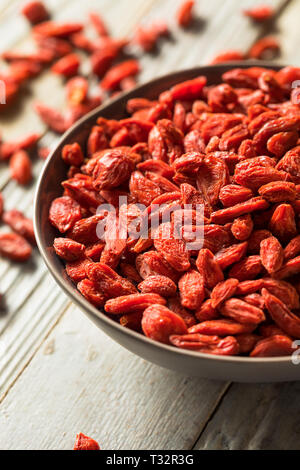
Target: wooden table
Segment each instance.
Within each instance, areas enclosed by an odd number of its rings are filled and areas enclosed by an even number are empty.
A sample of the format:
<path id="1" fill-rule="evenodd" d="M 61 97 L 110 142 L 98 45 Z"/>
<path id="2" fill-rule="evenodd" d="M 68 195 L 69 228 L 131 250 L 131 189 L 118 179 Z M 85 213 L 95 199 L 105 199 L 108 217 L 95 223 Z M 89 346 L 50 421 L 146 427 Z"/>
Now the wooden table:
<path id="1" fill-rule="evenodd" d="M 104 449 L 167 449 L 300 449 L 300 383 L 243 385 L 217 382 L 181 376 L 148 363 L 123 349 L 100 331 L 71 303 L 51 278 L 37 251 L 33 260 L 22 268 L 0 259 L 0 291 L 4 294 L 0 314 L 0 449 L 71 449 L 77 432 L 83 432 L 97 439 Z M 257 38 L 267 33 L 275 33 L 282 43 L 282 63 L 300 64 L 299 29 L 300 1 L 282 0 L 268 1 L 277 8 L 276 20 L 267 26 L 255 25 L 241 15 L 241 9 L 262 2 L 247 0 L 197 0 L 199 20 L 187 31 L 179 30 L 174 21 L 174 10 L 179 0 L 53 0 L 46 2 L 57 20 L 76 19 L 81 21 L 88 11 L 95 9 L 103 13 L 115 36 L 127 36 L 141 20 L 147 22 L 153 19 L 166 18 L 173 23 L 174 40 L 162 42 L 159 54 L 142 56 L 141 61 L 143 66 L 142 81 L 176 70 L 207 63 L 216 53 L 229 48 L 239 48 L 246 51 Z M 33 98 L 58 107 L 63 101 L 63 91 L 57 78 L 47 72 L 31 86 L 32 94 L 25 97 L 12 113 L 0 115 L 0 129 L 5 139 L 16 138 L 28 132 L 46 130 L 32 110 Z M 0 0 L 0 52 L 13 47 L 28 47 L 29 27 L 24 19 L 16 13 L 20 2 L 13 0 Z M 16 207 L 31 216 L 35 184 L 26 191 L 9 180 L 7 167 L 0 166 L 0 188 L 4 195 L 7 209 Z M 48 144 L 56 140 L 49 132 L 44 138 L 44 143 Z M 36 162 L 35 175 L 39 174 L 43 162 Z"/>

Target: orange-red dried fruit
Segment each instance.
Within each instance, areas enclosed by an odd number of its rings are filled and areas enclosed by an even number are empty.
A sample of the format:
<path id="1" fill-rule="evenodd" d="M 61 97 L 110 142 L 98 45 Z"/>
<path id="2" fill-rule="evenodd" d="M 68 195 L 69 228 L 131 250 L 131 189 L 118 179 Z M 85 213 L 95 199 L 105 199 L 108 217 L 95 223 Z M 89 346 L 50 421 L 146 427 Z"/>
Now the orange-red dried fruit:
<path id="1" fill-rule="evenodd" d="M 84 159 L 83 153 L 81 148 L 79 144 L 75 142 L 76 143 L 65 145 L 62 151 L 62 158 L 65 162 L 66 164 L 70 166 L 74 165 L 74 166 L 78 167 L 83 163 Z"/>
<path id="2" fill-rule="evenodd" d="M 91 22 L 99 35 L 99 36 L 104 37 L 110 36 L 109 35 L 108 29 L 104 21 L 101 16 L 97 13 L 93 12 L 90 12 L 89 17 Z"/>
<path id="3" fill-rule="evenodd" d="M 253 255 L 243 259 L 236 264 L 230 269 L 229 274 L 230 277 L 238 279 L 240 282 L 254 279 L 261 273 L 263 268 L 261 261 L 260 256 Z"/>
<path id="4" fill-rule="evenodd" d="M 205 321 L 200 323 L 190 328 L 189 328 L 188 332 L 192 334 L 197 333 L 208 335 L 215 335 L 223 337 L 230 335 L 234 335 L 233 336 L 246 333 L 252 333 L 256 329 L 257 325 L 249 324 L 242 324 L 230 319 L 215 319 L 217 320 Z"/>
<path id="5" fill-rule="evenodd" d="M 49 219 L 52 225 L 58 229 L 61 233 L 65 233 L 73 227 L 76 222 L 82 218 L 80 206 L 76 201 L 69 197 L 61 197 L 54 200 L 51 205 L 49 212 Z"/>
<path id="6" fill-rule="evenodd" d="M 293 183 L 285 181 L 275 181 L 277 182 L 272 182 L 260 187 L 259 193 L 262 197 L 268 201 L 273 203 L 294 201 L 297 197 L 296 185 Z"/>
<path id="7" fill-rule="evenodd" d="M 230 278 L 226 280 L 222 282 L 221 282 L 215 286 L 211 294 L 211 303 L 213 309 L 217 308 L 224 302 L 235 294 L 239 281 L 236 279 Z"/>
<path id="8" fill-rule="evenodd" d="M 275 12 L 273 8 L 271 6 L 267 5 L 259 5 L 261 6 L 252 7 L 254 8 L 244 10 L 243 13 L 246 17 L 247 16 L 256 21 L 261 22 L 265 21 L 269 19 L 273 16 Z"/>
<path id="9" fill-rule="evenodd" d="M 16 233 L 0 233 L 0 256 L 7 258 L 13 261 L 20 262 L 25 262 L 30 258 L 32 251 L 31 247 L 27 241 L 21 236 Z"/>
<path id="10" fill-rule="evenodd" d="M 37 244 L 36 243 L 33 224 L 32 220 L 25 217 L 19 210 L 13 209 L 14 210 L 7 211 L 3 213 L 2 219 L 4 223 L 10 226 L 13 231 L 17 233 L 23 237 L 33 245 Z M 0 207 L 0 216 L 2 212 Z"/>
<path id="11" fill-rule="evenodd" d="M 246 201 L 252 198 L 253 194 L 251 190 L 242 186 L 231 184 L 229 185 L 223 186 L 220 191 L 219 198 L 222 203 L 224 207 L 230 207 L 235 205 Z"/>
<path id="12" fill-rule="evenodd" d="M 199 253 L 196 262 L 197 267 L 199 271 L 203 277 L 205 287 L 211 289 L 215 287 L 218 283 L 224 281 L 224 276 L 219 264 L 217 260 L 211 252 L 207 249 L 203 249 L 199 251 Z"/>
<path id="13" fill-rule="evenodd" d="M 274 237 L 269 238 L 265 239 L 261 242 L 260 249 L 260 255 L 262 264 L 267 271 L 271 274 L 279 270 L 282 266 L 284 259 L 284 254 L 283 249 L 279 241 Z"/>
<path id="14" fill-rule="evenodd" d="M 295 351 L 292 340 L 286 336 L 280 335 L 274 335 L 270 337 L 262 340 L 258 342 L 253 350 L 250 355 L 252 357 L 273 357 L 290 356 Z"/>
<path id="15" fill-rule="evenodd" d="M 159 275 L 156 275 L 148 277 L 138 285 L 138 289 L 143 293 L 152 293 L 157 294 L 163 297 L 172 297 L 176 294 L 177 288 L 176 284 L 169 278 L 165 276 Z"/>
<path id="16" fill-rule="evenodd" d="M 27 185 L 32 179 L 32 166 L 31 161 L 27 152 L 23 150 L 20 150 L 15 153 L 12 156 L 9 163 L 10 168 L 11 178 L 15 180 L 21 185 Z"/>
<path id="17" fill-rule="evenodd" d="M 166 307 L 162 305 L 152 305 L 147 308 L 144 312 L 142 322 L 142 327 L 144 334 L 148 337 L 152 339 L 166 344 L 170 344 L 170 339 L 169 339 L 171 335 L 181 335 L 187 333 L 187 328 L 185 323 L 183 319 L 178 315 L 174 313 Z"/>
<path id="18" fill-rule="evenodd" d="M 190 334 L 186 335 L 172 335 L 170 338 L 171 343 L 177 347 L 181 348 L 200 352 L 205 354 L 220 355 L 234 355 L 239 353 L 239 345 L 236 339 L 233 337 L 228 336 L 228 337 L 222 339 L 217 336 L 211 336 L 199 334 Z"/>
<path id="19" fill-rule="evenodd" d="M 205 297 L 204 280 L 203 276 L 195 270 L 188 270 L 180 279 L 178 285 L 180 296 L 182 306 L 191 310 L 197 310 L 201 305 Z"/>
<path id="20" fill-rule="evenodd" d="M 101 87 L 105 90 L 109 91 L 113 91 L 118 88 L 123 79 L 128 77 L 138 75 L 140 68 L 139 64 L 137 60 L 132 59 L 121 63 L 114 66 L 110 68 L 106 74 L 101 82 Z"/>
<path id="21" fill-rule="evenodd" d="M 73 53 L 63 57 L 52 66 L 52 70 L 55 74 L 62 75 L 66 77 L 74 76 L 78 71 L 80 64 L 80 60 L 77 54 Z"/>
<path id="22" fill-rule="evenodd" d="M 105 311 L 110 314 L 133 313 L 139 311 L 143 312 L 147 308 L 152 305 L 166 305 L 166 300 L 158 294 L 152 293 L 142 293 L 140 294 L 134 294 L 113 298 L 106 302 L 105 307 Z"/>
<path id="23" fill-rule="evenodd" d="M 81 433 L 78 433 L 76 437 L 76 441 L 74 446 L 74 450 L 100 450 L 99 444 L 94 440 L 92 438 L 88 437 Z"/>
<path id="24" fill-rule="evenodd" d="M 188 27 L 190 24 L 193 18 L 193 10 L 195 2 L 194 0 L 184 0 L 181 4 L 176 14 L 177 21 L 179 26 L 184 27 Z"/>
<path id="25" fill-rule="evenodd" d="M 245 243 L 235 244 L 230 246 L 222 249 L 216 253 L 215 257 L 221 269 L 224 270 L 231 265 L 236 263 L 240 261 L 246 254 L 248 246 L 248 242 L 243 242 Z"/>
<path id="26" fill-rule="evenodd" d="M 222 315 L 238 322 L 242 324 L 258 324 L 265 321 L 265 316 L 263 310 L 247 303 L 240 299 L 234 298 L 230 298 L 232 299 L 227 300 L 221 308 Z"/>
<path id="27" fill-rule="evenodd" d="M 31 24 L 36 24 L 45 21 L 49 18 L 49 14 L 44 4 L 40 1 L 28 1 L 21 9 L 21 13 L 26 17 Z"/>
<path id="28" fill-rule="evenodd" d="M 295 219 L 295 214 L 293 209 L 291 205 L 287 204 L 282 204 L 277 206 L 271 218 L 269 225 L 270 231 L 283 242 L 288 242 L 297 235 L 297 229 Z"/>
<path id="29" fill-rule="evenodd" d="M 155 236 L 154 245 L 158 252 L 162 254 L 165 259 L 176 271 L 181 272 L 187 271 L 190 268 L 189 253 L 186 248 L 185 244 L 182 239 L 176 238 L 174 232 L 174 226 L 170 223 L 160 224 Z"/>
<path id="30" fill-rule="evenodd" d="M 276 297 L 270 294 L 267 289 L 263 289 L 262 294 L 265 300 L 266 307 L 269 313 L 274 321 L 284 332 L 293 337 L 299 337 L 300 333 L 300 321 L 299 317 L 292 313 L 284 303 Z"/>
<path id="31" fill-rule="evenodd" d="M 280 46 L 279 42 L 275 37 L 269 36 L 268 37 L 264 37 L 260 39 L 251 47 L 249 52 L 248 54 L 250 58 L 255 59 L 265 59 L 263 60 L 274 58 L 279 51 L 280 50 Z"/>
<path id="32" fill-rule="evenodd" d="M 75 261 L 83 257 L 85 253 L 85 247 L 84 245 L 67 238 L 55 238 L 53 246 L 55 251 L 58 256 L 66 261 L 71 262 Z"/>
<path id="33" fill-rule="evenodd" d="M 231 231 L 233 235 L 237 240 L 242 241 L 246 241 L 250 236 L 252 232 L 254 225 L 251 217 L 249 214 L 242 216 L 234 220 L 232 225 L 231 227 Z"/>
<path id="34" fill-rule="evenodd" d="M 227 50 L 216 55 L 210 62 L 211 66 L 216 64 L 229 62 L 236 61 L 243 61 L 245 58 L 245 54 L 240 51 L 236 50 Z"/>

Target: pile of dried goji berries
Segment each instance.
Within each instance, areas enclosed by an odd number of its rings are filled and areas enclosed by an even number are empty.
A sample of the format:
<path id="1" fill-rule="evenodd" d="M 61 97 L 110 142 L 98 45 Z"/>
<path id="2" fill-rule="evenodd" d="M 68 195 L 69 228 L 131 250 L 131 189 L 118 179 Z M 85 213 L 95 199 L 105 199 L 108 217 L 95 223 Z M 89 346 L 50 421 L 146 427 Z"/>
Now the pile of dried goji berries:
<path id="1" fill-rule="evenodd" d="M 100 118 L 92 129 L 85 148 L 76 143 L 65 146 L 61 156 L 70 167 L 68 177 L 62 184 L 64 191 L 63 196 L 53 201 L 50 211 L 50 221 L 62 235 L 54 241 L 54 250 L 66 263 L 66 271 L 81 293 L 96 307 L 105 309 L 109 316 L 129 328 L 142 332 L 149 338 L 184 349 L 219 355 L 249 355 L 253 357 L 290 355 L 293 350 L 293 340 L 300 337 L 300 237 L 298 233 L 300 209 L 300 106 L 293 82 L 300 79 L 300 68 L 288 67 L 277 72 L 259 67 L 233 69 L 225 72 L 220 85 L 208 85 L 204 76 L 177 85 L 161 94 L 155 102 L 142 98 L 131 99 L 127 104 L 128 118 L 119 121 Z M 156 217 L 157 227 L 149 236 L 137 238 L 120 234 L 119 220 L 125 213 L 128 222 L 137 221 L 140 226 Z M 203 208 L 201 219 L 204 236 L 200 249 L 186 249 L 199 221 L 199 207 Z M 184 213 L 185 223 L 179 237 L 175 235 L 177 228 L 174 212 Z M 112 220 L 107 209 L 100 210 L 103 203 L 116 207 L 116 217 Z M 168 222 L 164 222 L 163 215 L 175 208 Z M 99 239 L 99 226 L 105 228 L 103 237 Z M 119 208 L 119 196 L 126 199 Z"/>

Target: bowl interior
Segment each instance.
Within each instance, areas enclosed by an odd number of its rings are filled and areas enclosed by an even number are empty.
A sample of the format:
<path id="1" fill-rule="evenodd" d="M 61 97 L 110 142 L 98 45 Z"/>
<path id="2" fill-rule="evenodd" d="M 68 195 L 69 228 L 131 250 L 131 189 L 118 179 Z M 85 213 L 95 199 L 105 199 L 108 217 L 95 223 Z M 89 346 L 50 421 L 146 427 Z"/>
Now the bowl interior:
<path id="1" fill-rule="evenodd" d="M 51 273 L 59 284 L 71 298 L 75 302 L 93 319 L 97 319 L 101 321 L 100 325 L 109 335 L 113 328 L 119 330 L 119 335 L 128 336 L 136 342 L 147 342 L 155 349 L 168 351 L 175 355 L 183 355 L 198 358 L 204 357 L 212 361 L 216 360 L 234 363 L 245 363 L 252 364 L 262 362 L 274 363 L 291 361 L 289 358 L 266 358 L 228 357 L 211 356 L 190 351 L 178 349 L 155 342 L 136 332 L 126 329 L 106 316 L 104 312 L 99 311 L 83 298 L 65 272 L 63 263 L 56 255 L 53 248 L 53 242 L 58 233 L 48 220 L 49 210 L 52 200 L 62 195 L 61 182 L 66 179 L 67 167 L 61 158 L 61 152 L 64 145 L 77 142 L 85 148 L 86 143 L 91 127 L 96 124 L 96 120 L 100 116 L 111 119 L 120 119 L 127 117 L 126 106 L 128 99 L 139 97 L 144 97 L 150 99 L 157 99 L 158 95 L 165 90 L 182 81 L 191 79 L 204 74 L 208 80 L 208 84 L 220 83 L 222 74 L 233 67 L 246 68 L 250 66 L 258 66 L 279 70 L 282 66 L 261 62 L 247 62 L 194 68 L 189 70 L 173 73 L 152 81 L 118 97 L 88 114 L 74 125 L 60 140 L 46 162 L 38 183 L 35 200 L 35 230 L 39 249 Z"/>

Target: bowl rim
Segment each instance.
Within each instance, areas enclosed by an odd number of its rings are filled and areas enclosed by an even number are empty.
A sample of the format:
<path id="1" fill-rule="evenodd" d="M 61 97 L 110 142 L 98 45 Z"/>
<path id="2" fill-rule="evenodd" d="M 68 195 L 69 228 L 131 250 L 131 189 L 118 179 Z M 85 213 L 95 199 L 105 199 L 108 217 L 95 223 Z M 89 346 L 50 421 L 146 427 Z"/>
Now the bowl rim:
<path id="1" fill-rule="evenodd" d="M 39 206 L 40 196 L 43 189 L 43 183 L 51 166 L 53 158 L 59 147 L 68 142 L 69 138 L 75 133 L 88 121 L 98 117 L 107 108 L 121 100 L 128 99 L 132 96 L 139 96 L 143 91 L 147 87 L 158 84 L 162 80 L 175 79 L 177 78 L 179 83 L 182 75 L 190 74 L 192 76 L 196 74 L 205 75 L 206 70 L 211 71 L 215 70 L 219 74 L 234 67 L 239 68 L 260 67 L 278 70 L 286 66 L 275 62 L 257 61 L 235 62 L 200 66 L 181 70 L 169 73 L 142 84 L 127 92 L 123 92 L 116 97 L 107 101 L 87 114 L 79 120 L 64 133 L 57 141 L 50 153 L 39 176 L 34 197 L 34 228 L 38 249 L 49 271 L 56 282 L 74 303 L 87 313 L 117 330 L 124 335 L 126 334 L 134 340 L 147 344 L 159 350 L 167 352 L 176 355 L 208 360 L 212 362 L 219 361 L 224 363 L 241 364 L 266 364 L 287 363 L 291 363 L 291 356 L 286 356 L 262 358 L 255 358 L 239 356 L 224 356 L 207 354 L 174 347 L 151 339 L 140 333 L 124 327 L 107 316 L 103 309 L 98 309 L 88 302 L 83 296 L 79 294 L 75 286 L 69 285 L 58 270 L 54 268 L 50 260 L 47 248 L 44 244 L 41 236 L 42 230 L 42 226 L 39 215 Z"/>

